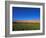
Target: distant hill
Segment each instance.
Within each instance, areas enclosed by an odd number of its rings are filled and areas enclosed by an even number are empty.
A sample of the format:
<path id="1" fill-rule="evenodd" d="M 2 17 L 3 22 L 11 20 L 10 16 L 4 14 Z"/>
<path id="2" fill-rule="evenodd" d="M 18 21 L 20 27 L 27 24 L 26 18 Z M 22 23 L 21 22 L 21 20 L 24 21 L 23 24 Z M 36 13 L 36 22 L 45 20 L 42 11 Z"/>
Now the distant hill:
<path id="1" fill-rule="evenodd" d="M 26 23 L 24 22 L 31 23 L 29 22 L 34 23 L 40 23 L 40 21 L 38 20 L 17 20 L 14 22 L 22 22 Z"/>

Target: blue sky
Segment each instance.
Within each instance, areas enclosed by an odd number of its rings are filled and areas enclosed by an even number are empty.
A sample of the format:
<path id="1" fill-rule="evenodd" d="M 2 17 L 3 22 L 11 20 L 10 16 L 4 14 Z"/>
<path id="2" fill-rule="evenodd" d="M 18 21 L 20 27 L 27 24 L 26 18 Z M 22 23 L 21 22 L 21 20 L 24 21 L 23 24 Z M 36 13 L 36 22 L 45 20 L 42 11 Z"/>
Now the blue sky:
<path id="1" fill-rule="evenodd" d="M 20 7 L 12 7 L 12 15 L 13 13 L 12 18 L 14 20 L 39 20 L 40 18 L 40 8 L 32 8 Z"/>

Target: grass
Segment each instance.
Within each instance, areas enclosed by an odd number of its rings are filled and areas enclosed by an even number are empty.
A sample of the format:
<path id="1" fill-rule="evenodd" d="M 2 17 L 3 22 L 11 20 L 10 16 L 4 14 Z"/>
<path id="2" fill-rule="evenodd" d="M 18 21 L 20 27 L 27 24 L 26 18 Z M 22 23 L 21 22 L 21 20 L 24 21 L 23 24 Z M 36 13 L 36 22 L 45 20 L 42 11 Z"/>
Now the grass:
<path id="1" fill-rule="evenodd" d="M 17 22 L 19 23 L 13 22 L 13 31 L 17 31 L 28 30 L 40 30 L 40 23 L 23 23 Z"/>

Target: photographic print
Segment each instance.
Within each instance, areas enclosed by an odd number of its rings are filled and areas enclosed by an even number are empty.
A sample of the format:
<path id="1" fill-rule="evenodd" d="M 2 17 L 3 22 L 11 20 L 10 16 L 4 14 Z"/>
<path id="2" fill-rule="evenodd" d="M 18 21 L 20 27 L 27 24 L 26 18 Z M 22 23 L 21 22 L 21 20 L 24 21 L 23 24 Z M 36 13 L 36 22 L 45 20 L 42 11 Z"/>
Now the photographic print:
<path id="1" fill-rule="evenodd" d="M 10 7 L 10 18 L 11 16 L 10 21 L 11 19 L 10 25 L 11 23 L 10 27 L 11 29 L 9 30 L 13 32 L 10 32 L 14 34 L 15 31 L 15 34 L 21 33 L 22 31 L 22 33 L 26 33 L 27 31 L 27 34 L 29 30 L 30 32 L 28 33 L 37 33 L 42 32 L 43 24 L 42 26 L 43 21 L 42 17 L 43 13 L 42 10 L 43 10 L 42 6 L 38 5 L 40 6 L 36 5 L 29 5 L 17 4 L 11 4 Z M 41 16 L 41 14 L 42 14 L 42 15 Z M 25 31 L 26 32 L 24 32 L 24 31 Z"/>
<path id="2" fill-rule="evenodd" d="M 24 36 L 29 35 L 43 35 L 44 33 L 44 3 L 32 3 L 28 2 L 30 3 L 26 2 L 22 2 L 12 1 L 7 1 L 6 4 L 6 28 L 7 32 L 6 30 L 6 36 L 22 36 L 26 35 Z"/>

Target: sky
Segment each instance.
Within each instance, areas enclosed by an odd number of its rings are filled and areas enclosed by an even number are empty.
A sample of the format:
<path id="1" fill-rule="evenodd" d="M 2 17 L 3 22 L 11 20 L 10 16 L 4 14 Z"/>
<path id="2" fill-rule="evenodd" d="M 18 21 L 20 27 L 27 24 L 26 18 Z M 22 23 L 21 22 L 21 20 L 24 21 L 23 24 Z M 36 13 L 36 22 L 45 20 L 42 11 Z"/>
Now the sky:
<path id="1" fill-rule="evenodd" d="M 12 7 L 12 18 L 14 21 L 17 20 L 40 20 L 40 8 L 34 8 L 22 7 Z"/>

